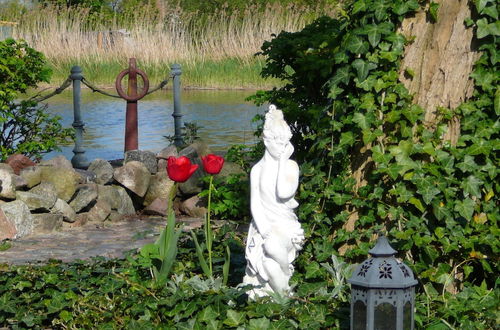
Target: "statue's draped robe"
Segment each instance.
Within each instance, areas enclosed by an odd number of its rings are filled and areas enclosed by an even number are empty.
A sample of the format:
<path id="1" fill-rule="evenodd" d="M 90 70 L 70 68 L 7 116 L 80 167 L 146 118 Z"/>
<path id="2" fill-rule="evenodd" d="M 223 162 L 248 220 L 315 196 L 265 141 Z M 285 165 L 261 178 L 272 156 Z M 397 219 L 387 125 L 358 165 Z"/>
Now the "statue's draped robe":
<path id="1" fill-rule="evenodd" d="M 288 253 L 288 262 L 289 272 L 287 280 L 293 272 L 292 263 L 300 246 L 303 239 L 303 231 L 297 218 L 293 211 L 299 204 L 292 198 L 287 200 L 283 200 L 278 197 L 277 188 L 278 163 L 266 163 L 264 157 L 252 169 L 251 180 L 258 179 L 258 186 L 253 182 L 253 187 L 258 189 L 257 193 L 252 192 L 252 214 L 253 218 L 251 222 L 248 234 L 246 248 L 247 269 L 244 283 L 263 287 L 254 291 L 259 296 L 265 295 L 265 291 L 272 291 L 271 286 L 262 282 L 268 282 L 269 277 L 263 264 L 264 260 L 269 257 L 264 246 L 265 241 L 258 229 L 269 228 L 269 239 L 278 240 L 281 244 L 281 248 L 285 248 Z M 254 212 L 256 207 L 258 212 Z"/>

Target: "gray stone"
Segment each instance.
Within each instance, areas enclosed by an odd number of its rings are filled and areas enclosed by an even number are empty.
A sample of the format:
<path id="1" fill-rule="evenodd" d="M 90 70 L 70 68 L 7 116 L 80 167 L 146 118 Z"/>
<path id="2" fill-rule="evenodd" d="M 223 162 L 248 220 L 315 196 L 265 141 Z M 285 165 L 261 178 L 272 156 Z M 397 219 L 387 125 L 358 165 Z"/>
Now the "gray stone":
<path id="1" fill-rule="evenodd" d="M 94 172 L 96 176 L 95 183 L 100 184 L 104 185 L 109 183 L 112 182 L 113 178 L 113 168 L 109 162 L 103 159 L 94 159 L 89 166 L 88 171 Z"/>
<path id="2" fill-rule="evenodd" d="M 177 148 L 173 145 L 171 145 L 163 149 L 157 154 L 157 158 L 162 159 L 167 159 L 171 156 L 178 157 L 178 153 Z"/>
<path id="3" fill-rule="evenodd" d="M 96 204 L 89 210 L 88 215 L 88 220 L 94 222 L 104 222 L 111 212 L 111 206 L 104 200 L 98 200 Z"/>
<path id="4" fill-rule="evenodd" d="M 36 234 L 48 233 L 62 229 L 63 221 L 63 215 L 58 213 L 44 213 L 40 214 L 34 214 L 32 215 L 34 223 L 34 228 L 33 232 Z"/>
<path id="5" fill-rule="evenodd" d="M 17 230 L 13 222 L 12 222 L 7 218 L 2 209 L 0 209 L 0 241 L 7 239 L 13 239 L 15 238 L 17 234 Z"/>
<path id="6" fill-rule="evenodd" d="M 158 162 L 158 169 L 157 173 L 166 172 L 167 162 L 167 160 L 165 159 L 159 159 Z"/>
<path id="7" fill-rule="evenodd" d="M 68 228 L 82 227 L 84 225 L 88 222 L 88 212 L 84 212 L 76 215 L 75 221 L 71 223 L 64 223 L 63 225 L 67 227 Z"/>
<path id="8" fill-rule="evenodd" d="M 124 215 L 128 215 L 135 214 L 136 211 L 134 206 L 132 200 L 125 189 L 122 187 L 117 187 L 119 186 L 115 187 L 118 191 L 120 198 L 120 202 L 118 207 L 116 210 L 119 214 Z"/>
<path id="9" fill-rule="evenodd" d="M 84 185 L 79 185 L 75 196 L 69 204 L 73 209 L 77 213 L 81 211 L 86 208 L 91 207 L 96 200 L 98 196 L 98 190 L 96 184 L 82 184 Z"/>
<path id="10" fill-rule="evenodd" d="M 72 170 L 74 168 L 73 167 L 71 163 L 68 159 L 61 155 L 59 155 L 49 160 L 45 160 L 41 162 L 40 163 L 41 166 L 50 166 L 59 168 L 63 168 Z"/>
<path id="11" fill-rule="evenodd" d="M 166 198 L 157 198 L 143 210 L 143 213 L 147 215 L 153 215 L 164 216 L 167 214 L 167 210 L 169 202 L 170 201 Z"/>
<path id="12" fill-rule="evenodd" d="M 121 214 L 116 211 L 112 210 L 107 219 L 107 221 L 112 222 L 119 222 L 123 220 L 125 216 L 126 215 Z"/>
<path id="13" fill-rule="evenodd" d="M 11 174 L 15 174 L 14 169 L 8 164 L 4 163 L 0 163 L 0 170 L 2 170 L 6 171 Z"/>
<path id="14" fill-rule="evenodd" d="M 136 161 L 130 161 L 123 166 L 114 170 L 113 176 L 115 180 L 138 196 L 143 197 L 147 191 L 150 181 L 151 177 L 150 173 L 143 163 Z"/>
<path id="15" fill-rule="evenodd" d="M 78 184 L 96 183 L 96 177 L 95 173 L 92 172 L 87 170 L 79 169 L 74 169 L 76 174 L 79 176 Z"/>
<path id="16" fill-rule="evenodd" d="M 15 174 L 14 173 L 13 178 L 15 184 L 16 190 L 22 190 L 28 188 L 28 184 L 26 180 L 20 176 Z"/>
<path id="17" fill-rule="evenodd" d="M 17 191 L 16 198 L 26 203 L 30 210 L 37 211 L 49 211 L 54 205 L 57 199 L 57 196 L 54 189 L 53 185 L 49 183 L 44 182 L 39 185 L 33 188 L 28 192 Z"/>
<path id="18" fill-rule="evenodd" d="M 97 185 L 98 193 L 98 201 L 103 200 L 107 202 L 111 207 L 114 210 L 118 209 L 120 205 L 121 200 L 120 199 L 120 194 L 117 188 L 117 186 L 111 186 Z"/>
<path id="19" fill-rule="evenodd" d="M 152 152 L 150 151 L 133 150 L 125 152 L 124 161 L 124 165 L 129 162 L 134 161 L 138 161 L 144 164 L 145 166 L 151 174 L 155 174 L 157 171 L 157 162 L 156 155 Z"/>
<path id="20" fill-rule="evenodd" d="M 41 181 L 42 168 L 37 166 L 32 166 L 30 167 L 24 168 L 20 171 L 20 175 L 27 183 L 28 188 L 31 188 L 39 184 Z"/>
<path id="21" fill-rule="evenodd" d="M 192 217 L 203 217 L 207 214 L 206 202 L 198 197 L 199 196 L 195 195 L 182 202 L 180 206 L 180 210 L 184 213 Z"/>
<path id="22" fill-rule="evenodd" d="M 16 199 L 16 185 L 14 177 L 14 172 L 12 168 L 7 164 L 0 163 L 0 198 L 11 199 Z"/>
<path id="23" fill-rule="evenodd" d="M 119 186 L 110 186 L 98 185 L 98 201 L 102 200 L 106 202 L 110 205 L 111 209 L 116 211 L 120 214 L 135 214 L 135 209 L 132 201 L 130 197 L 124 188 Z"/>
<path id="24" fill-rule="evenodd" d="M 155 199 L 160 198 L 165 198 L 169 199 L 174 197 L 172 195 L 173 191 L 171 190 L 175 189 L 175 182 L 169 179 L 168 175 L 165 170 L 165 172 L 159 172 L 151 178 L 149 186 L 142 205 L 146 206 L 152 203 Z"/>
<path id="25" fill-rule="evenodd" d="M 32 216 L 27 205 L 23 201 L 18 200 L 7 203 L 1 204 L 0 208 L 9 222 L 13 223 L 16 229 L 17 233 L 14 238 L 19 238 L 27 235 L 33 233 L 34 224 Z"/>
<path id="26" fill-rule="evenodd" d="M 206 175 L 203 169 L 203 165 L 201 159 L 201 157 L 205 156 L 211 152 L 207 145 L 202 141 L 198 140 L 185 148 L 179 152 L 179 156 L 184 156 L 188 157 L 193 164 L 197 164 L 199 167 L 187 181 L 179 184 L 179 189 L 181 193 L 188 196 L 197 194 L 201 192 L 203 188 L 203 183 L 200 179 Z"/>
<path id="27" fill-rule="evenodd" d="M 52 213 L 59 213 L 63 215 L 63 220 L 66 222 L 75 222 L 76 218 L 76 213 L 70 205 L 65 201 L 59 198 L 58 198 L 55 203 L 51 210 Z"/>
<path id="28" fill-rule="evenodd" d="M 79 181 L 80 177 L 73 169 L 69 169 L 65 167 L 56 167 L 48 165 L 44 166 L 40 166 L 41 170 L 41 181 L 52 183 L 54 186 L 58 197 L 68 202 L 73 196 L 76 191 L 76 188 Z"/>

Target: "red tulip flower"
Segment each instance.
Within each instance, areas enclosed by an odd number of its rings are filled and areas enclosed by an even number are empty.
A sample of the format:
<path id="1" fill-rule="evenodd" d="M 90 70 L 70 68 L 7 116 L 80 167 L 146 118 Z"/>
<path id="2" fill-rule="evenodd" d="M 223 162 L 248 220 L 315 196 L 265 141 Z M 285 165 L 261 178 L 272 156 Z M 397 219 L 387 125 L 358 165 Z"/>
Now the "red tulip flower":
<path id="1" fill-rule="evenodd" d="M 224 162 L 224 158 L 223 157 L 212 154 L 208 154 L 207 156 L 201 158 L 205 171 L 209 174 L 218 174 L 221 170 L 223 166 Z"/>
<path id="2" fill-rule="evenodd" d="M 196 170 L 197 170 L 198 166 L 197 164 L 192 164 L 190 160 L 186 156 L 182 156 L 178 158 L 172 156 L 167 159 L 167 172 L 170 179 L 176 182 L 183 182 L 187 181 Z"/>

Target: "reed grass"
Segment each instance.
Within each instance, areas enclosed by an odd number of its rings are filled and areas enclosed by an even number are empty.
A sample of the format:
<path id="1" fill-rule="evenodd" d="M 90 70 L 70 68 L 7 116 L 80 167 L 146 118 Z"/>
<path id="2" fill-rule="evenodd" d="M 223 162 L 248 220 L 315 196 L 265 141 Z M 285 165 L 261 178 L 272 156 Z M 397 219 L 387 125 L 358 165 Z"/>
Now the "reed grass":
<path id="1" fill-rule="evenodd" d="M 90 18 L 89 10 L 84 8 L 36 8 L 23 13 L 1 18 L 18 22 L 13 37 L 25 39 L 34 48 L 44 53 L 55 73 L 52 81 L 53 85 L 67 76 L 72 65 L 80 65 L 83 69 L 86 78 L 99 84 L 112 85 L 118 72 L 127 67 L 129 57 L 137 58 L 138 66 L 149 74 L 151 82 L 158 82 L 168 75 L 170 64 L 179 63 L 183 66 L 183 86 L 218 88 L 266 88 L 276 86 L 279 82 L 275 80 L 264 80 L 258 75 L 264 63 L 264 58 L 253 55 L 260 50 L 262 43 L 281 31 L 298 31 L 315 18 L 325 14 L 333 14 L 336 8 L 332 6 L 313 8 L 303 8 L 275 4 L 264 8 L 248 7 L 242 11 L 232 12 L 224 8 L 210 15 L 199 13 L 188 13 L 175 6 L 167 6 L 163 19 L 159 19 L 155 12 L 141 11 L 124 18 L 116 15 L 108 19 Z M 109 31 L 127 30 L 127 35 L 113 33 L 111 39 Z"/>

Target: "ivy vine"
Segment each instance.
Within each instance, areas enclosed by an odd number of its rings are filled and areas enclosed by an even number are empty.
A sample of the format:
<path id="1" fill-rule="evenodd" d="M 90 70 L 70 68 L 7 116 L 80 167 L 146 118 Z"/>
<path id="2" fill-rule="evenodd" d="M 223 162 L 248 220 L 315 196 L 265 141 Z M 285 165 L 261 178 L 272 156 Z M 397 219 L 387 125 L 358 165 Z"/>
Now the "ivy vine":
<path id="1" fill-rule="evenodd" d="M 398 79 L 404 47 L 412 41 L 396 31 L 403 19 L 419 10 L 426 2 L 411 1 L 357 0 L 348 5 L 338 18 L 321 17 L 298 33 L 283 32 L 264 44 L 261 53 L 268 58 L 262 75 L 282 79 L 287 83 L 281 88 L 259 93 L 254 98 L 258 104 L 267 101 L 277 104 L 283 111 L 294 132 L 295 157 L 301 165 L 300 207 L 299 216 L 307 230 L 309 240 L 300 258 L 306 274 L 313 280 L 323 277 L 325 272 L 317 265 L 341 250 L 351 263 L 365 258 L 378 231 L 386 231 L 393 244 L 412 267 L 421 284 L 420 291 L 425 299 L 447 303 L 449 290 L 462 291 L 470 287 L 483 285 L 485 291 L 495 289 L 498 270 L 499 233 L 497 222 L 499 218 L 498 197 L 499 190 L 498 169 L 500 95 L 498 91 L 498 41 L 500 34 L 497 5 L 494 1 L 482 0 L 471 1 L 475 13 L 464 23 L 474 30 L 482 55 L 475 65 L 472 76 L 476 88 L 472 98 L 455 109 L 440 108 L 440 121 L 433 130 L 425 127 L 423 119 L 424 109 L 412 102 L 412 96 Z M 460 138 L 456 146 L 441 140 L 452 117 L 459 117 L 461 124 Z M 430 3 L 429 10 L 434 20 L 439 19 L 438 5 Z M 363 171 L 364 184 L 356 184 L 354 177 L 356 170 Z M 424 325 L 424 318 L 416 318 Z M 450 316 L 453 323 L 458 318 Z"/>

